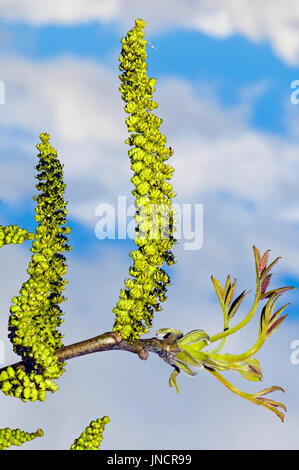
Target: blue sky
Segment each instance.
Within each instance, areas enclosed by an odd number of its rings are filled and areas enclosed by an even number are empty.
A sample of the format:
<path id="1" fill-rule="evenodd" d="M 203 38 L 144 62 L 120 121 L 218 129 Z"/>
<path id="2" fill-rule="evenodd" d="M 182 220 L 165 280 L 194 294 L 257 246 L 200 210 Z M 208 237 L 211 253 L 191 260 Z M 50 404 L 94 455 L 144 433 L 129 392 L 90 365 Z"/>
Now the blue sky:
<path id="1" fill-rule="evenodd" d="M 238 34 L 220 40 L 197 31 L 189 31 L 181 28 L 154 35 L 148 39 L 152 46 L 148 51 L 151 74 L 174 74 L 187 80 L 200 90 L 200 81 L 212 83 L 220 103 L 226 106 L 235 105 L 239 99 L 240 88 L 252 86 L 259 82 L 265 83 L 265 88 L 255 101 L 250 124 L 266 131 L 287 134 L 287 128 L 282 118 L 284 101 L 289 94 L 288 86 L 293 79 L 296 66 L 283 63 L 273 52 L 269 41 L 265 40 L 258 44 L 252 42 Z M 12 39 L 1 45 L 3 52 L 12 51 L 26 57 L 33 58 L 37 61 L 45 61 L 59 55 L 72 54 L 78 57 L 87 58 L 111 66 L 111 55 L 119 45 L 119 28 L 117 24 L 101 25 L 97 22 L 65 26 L 61 25 L 32 25 L 2 21 L 1 27 Z"/>
<path id="2" fill-rule="evenodd" d="M 156 96 L 159 106 L 156 114 L 164 120 L 161 130 L 175 151 L 172 164 L 175 168 L 173 182 L 177 203 L 204 204 L 203 248 L 186 252 L 182 244 L 173 249 L 178 263 L 169 270 L 173 281 L 163 311 L 156 316 L 150 336 L 160 327 L 173 327 L 186 331 L 202 327 L 212 334 L 222 328 L 222 318 L 210 280 L 211 273 L 223 282 L 227 273 L 238 278 L 239 290 L 254 288 L 253 243 L 263 251 L 271 249 L 271 257 L 283 256 L 273 275 L 273 287 L 290 284 L 299 287 L 298 254 L 299 210 L 299 139 L 298 126 L 299 106 L 291 103 L 291 82 L 299 78 L 299 41 L 293 19 L 299 17 L 299 7 L 291 0 L 287 8 L 280 2 L 243 1 L 243 10 L 231 0 L 206 2 L 202 0 L 171 2 L 127 1 L 44 1 L 37 6 L 33 0 L 0 0 L 0 78 L 5 84 L 5 104 L 0 104 L 0 216 L 2 225 L 15 223 L 34 230 L 34 178 L 39 132 L 47 131 L 64 165 L 70 213 L 72 251 L 69 255 L 68 287 L 63 328 L 66 344 L 84 339 L 110 329 L 114 320 L 112 312 L 130 265 L 129 251 L 135 247 L 132 240 L 98 240 L 95 235 L 95 208 L 102 203 L 116 204 L 118 195 L 127 195 L 128 204 L 133 203 L 130 164 L 127 154 L 125 116 L 118 86 L 120 40 L 133 25 L 135 18 L 141 17 L 147 21 L 146 36 L 152 47 L 148 46 L 148 74 L 157 78 Z M 283 301 L 293 303 L 288 309 L 289 316 L 258 355 L 264 375 L 263 384 L 249 383 L 230 374 L 229 378 L 247 392 L 277 384 L 286 389 L 283 400 L 289 409 L 284 425 L 270 412 L 232 395 L 204 372 L 193 378 L 179 376 L 180 396 L 168 388 L 169 367 L 154 356 L 144 363 L 120 351 L 71 360 L 58 384 L 61 389 L 44 403 L 24 404 L 3 396 L 4 411 L 1 415 L 0 427 L 21 427 L 30 431 L 42 426 L 46 437 L 26 446 L 37 449 L 66 449 L 91 419 L 107 414 L 112 418 L 102 445 L 103 449 L 187 449 L 298 448 L 297 426 L 299 411 L 297 402 L 299 365 L 290 364 L 291 342 L 299 338 L 298 293 L 285 293 Z M 6 362 L 16 360 L 6 336 L 7 317 L 11 300 L 26 278 L 26 268 L 31 255 L 28 246 L 2 248 L 0 256 L 2 266 L 0 338 L 6 344 Z M 231 343 L 230 349 L 234 354 L 255 340 L 258 317 L 253 326 Z M 164 435 L 155 433 L 157 420 L 163 420 Z M 141 413 L 140 402 L 147 403 Z"/>

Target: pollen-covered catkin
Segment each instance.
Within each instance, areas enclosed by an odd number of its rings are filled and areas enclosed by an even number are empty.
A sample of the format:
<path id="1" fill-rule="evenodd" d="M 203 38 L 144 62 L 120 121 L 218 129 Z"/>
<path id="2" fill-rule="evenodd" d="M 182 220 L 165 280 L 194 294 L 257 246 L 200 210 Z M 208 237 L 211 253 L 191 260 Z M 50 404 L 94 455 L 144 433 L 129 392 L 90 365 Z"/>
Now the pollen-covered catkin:
<path id="1" fill-rule="evenodd" d="M 170 249 L 177 242 L 173 235 L 175 229 L 174 210 L 170 204 L 175 195 L 172 186 L 167 180 L 171 179 L 174 168 L 164 163 L 173 153 L 172 148 L 166 148 L 166 137 L 160 133 L 159 128 L 163 120 L 150 112 L 159 106 L 152 98 L 156 79 L 147 77 L 146 50 L 147 42 L 144 38 L 144 28 L 146 24 L 142 19 L 136 19 L 134 28 L 128 32 L 127 36 L 121 40 L 122 48 L 120 58 L 120 69 L 122 73 L 119 77 L 122 83 L 119 89 L 126 104 L 125 111 L 131 115 L 125 120 L 131 137 L 126 140 L 127 144 L 133 147 L 128 152 L 134 174 L 131 180 L 135 187 L 132 193 L 135 197 L 135 203 L 136 211 L 135 220 L 137 224 L 135 242 L 139 248 L 129 253 L 133 260 L 133 266 L 129 269 L 130 278 L 125 281 L 125 288 L 121 289 L 119 301 L 113 311 L 116 317 L 113 329 L 121 334 L 122 338 L 127 339 L 131 342 L 137 339 L 143 334 L 147 333 L 152 324 L 154 311 L 162 310 L 160 303 L 166 300 L 166 289 L 170 282 L 169 275 L 161 268 L 165 262 L 168 266 L 174 263 L 174 256 Z"/>
<path id="2" fill-rule="evenodd" d="M 67 204 L 64 200 L 65 185 L 63 181 L 63 167 L 57 157 L 57 152 L 49 143 L 49 134 L 44 133 L 40 135 L 41 143 L 37 144 L 39 162 L 36 168 L 38 172 L 37 178 L 39 182 L 36 187 L 40 193 L 33 198 L 37 203 L 35 219 L 38 223 L 31 249 L 32 255 L 28 270 L 29 278 L 22 286 L 18 295 L 12 299 L 9 322 L 9 337 L 13 345 L 13 350 L 22 357 L 25 369 L 8 367 L 0 372 L 0 387 L 4 394 L 20 398 L 24 401 L 45 400 L 47 390 L 53 392 L 57 390 L 58 386 L 53 380 L 58 378 L 62 374 L 64 364 L 58 361 L 55 351 L 63 346 L 62 335 L 58 329 L 62 322 L 63 313 L 58 304 L 66 300 L 62 294 L 67 281 L 63 279 L 67 267 L 63 253 L 71 249 L 67 244 L 70 228 L 66 226 Z"/>
<path id="3" fill-rule="evenodd" d="M 36 431 L 37 432 L 30 433 L 22 431 L 19 429 L 2 428 L 4 429 L 0 429 L 0 450 L 7 449 L 13 445 L 20 446 L 26 442 L 34 439 L 37 437 L 42 437 L 44 434 L 41 428 Z"/>
<path id="4" fill-rule="evenodd" d="M 91 421 L 89 425 L 86 428 L 81 434 L 79 438 L 75 439 L 75 440 L 70 449 L 71 450 L 98 450 L 100 446 L 101 442 L 103 438 L 103 433 L 105 429 L 106 424 L 108 424 L 110 420 L 107 416 L 105 416 L 97 420 Z"/>
<path id="5" fill-rule="evenodd" d="M 26 241 L 29 240 L 33 240 L 34 238 L 34 234 L 29 232 L 26 229 L 22 229 L 15 225 L 4 226 L 0 225 L 0 248 L 5 245 L 12 244 L 21 244 Z"/>

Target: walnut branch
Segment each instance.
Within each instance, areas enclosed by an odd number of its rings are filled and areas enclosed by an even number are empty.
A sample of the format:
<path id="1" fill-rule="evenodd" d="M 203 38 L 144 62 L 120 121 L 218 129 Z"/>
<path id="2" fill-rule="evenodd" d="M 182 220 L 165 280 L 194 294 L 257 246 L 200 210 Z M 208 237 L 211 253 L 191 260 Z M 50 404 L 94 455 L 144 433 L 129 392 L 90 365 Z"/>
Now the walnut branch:
<path id="1" fill-rule="evenodd" d="M 175 342 L 171 340 L 154 338 L 135 340 L 132 344 L 125 340 L 122 340 L 120 334 L 116 332 L 107 332 L 98 336 L 69 345 L 59 349 L 55 353 L 59 361 L 62 362 L 69 360 L 73 358 L 97 352 L 112 350 L 121 350 L 130 352 L 138 355 L 141 360 L 147 360 L 149 351 L 156 354 L 171 365 L 172 365 L 171 356 L 179 351 L 178 347 Z M 23 361 L 11 365 L 11 367 L 25 369 L 25 365 Z M 8 367 L 6 366 L 0 370 L 0 372 L 6 369 Z"/>

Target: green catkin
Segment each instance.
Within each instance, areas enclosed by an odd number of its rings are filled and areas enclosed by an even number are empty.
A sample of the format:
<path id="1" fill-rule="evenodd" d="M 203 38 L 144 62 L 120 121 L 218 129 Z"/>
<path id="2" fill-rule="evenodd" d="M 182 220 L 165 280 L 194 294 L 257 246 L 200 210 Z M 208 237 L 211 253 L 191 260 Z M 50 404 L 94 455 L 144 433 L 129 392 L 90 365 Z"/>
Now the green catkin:
<path id="1" fill-rule="evenodd" d="M 38 223 L 31 249 L 32 255 L 27 272 L 31 276 L 22 286 L 18 295 L 12 299 L 9 322 L 9 337 L 13 345 L 14 352 L 21 356 L 25 366 L 25 370 L 9 366 L 0 373 L 0 388 L 4 394 L 19 398 L 23 401 L 45 401 L 47 391 L 55 392 L 59 386 L 52 380 L 59 378 L 64 370 L 64 363 L 60 363 L 55 354 L 55 350 L 63 346 L 62 335 L 57 328 L 61 325 L 63 313 L 58 304 L 66 300 L 62 295 L 67 281 L 62 278 L 66 272 L 66 259 L 62 253 L 71 249 L 67 244 L 70 228 L 66 226 L 67 204 L 64 200 L 65 185 L 63 181 L 63 167 L 58 159 L 56 150 L 52 148 L 49 142 L 49 134 L 44 133 L 40 135 L 41 143 L 37 144 L 39 162 L 36 168 L 38 172 L 37 178 L 39 182 L 36 186 L 40 195 L 32 197 L 37 203 L 35 219 Z"/>
<path id="2" fill-rule="evenodd" d="M 166 289 L 170 284 L 170 279 L 168 275 L 162 268 L 164 263 L 170 265 L 174 263 L 174 258 L 171 248 L 177 241 L 173 236 L 175 229 L 174 211 L 171 205 L 171 201 L 175 195 L 172 186 L 167 180 L 171 179 L 174 168 L 164 163 L 173 153 L 172 148 L 166 148 L 166 137 L 160 133 L 159 128 L 163 120 L 150 112 L 159 106 L 152 98 L 156 79 L 147 77 L 146 50 L 147 42 L 144 38 L 144 28 L 146 24 L 142 19 L 136 19 L 134 28 L 128 32 L 127 36 L 121 40 L 122 48 L 119 60 L 122 73 L 119 77 L 122 83 L 119 89 L 122 94 L 122 99 L 126 102 L 125 111 L 130 114 L 126 122 L 130 136 L 125 142 L 132 147 L 128 152 L 134 174 L 131 180 L 135 187 L 132 193 L 135 197 L 136 214 L 135 219 L 137 224 L 135 242 L 139 248 L 129 253 L 133 260 L 133 266 L 129 269 L 130 278 L 125 281 L 125 289 L 120 290 L 120 298 L 113 312 L 116 317 L 113 330 L 119 332 L 123 339 L 128 339 L 131 343 L 147 332 L 152 325 L 154 311 L 162 310 L 160 303 L 166 300 Z"/>
<path id="3" fill-rule="evenodd" d="M 100 446 L 101 442 L 103 438 L 103 433 L 105 429 L 106 424 L 108 424 L 110 420 L 106 415 L 100 419 L 92 421 L 90 423 L 86 428 L 81 434 L 79 438 L 75 439 L 75 440 L 70 449 L 71 450 L 98 450 Z"/>
<path id="4" fill-rule="evenodd" d="M 0 450 L 7 449 L 13 445 L 20 446 L 24 443 L 32 440 L 38 437 L 42 437 L 44 434 L 41 428 L 36 431 L 37 432 L 31 433 L 25 432 L 18 429 L 2 428 L 4 429 L 0 429 Z"/>
<path id="5" fill-rule="evenodd" d="M 33 240 L 34 238 L 34 234 L 29 232 L 26 229 L 22 229 L 15 225 L 4 226 L 0 225 L 0 248 L 5 245 L 12 244 L 21 244 L 26 241 L 29 240 Z"/>

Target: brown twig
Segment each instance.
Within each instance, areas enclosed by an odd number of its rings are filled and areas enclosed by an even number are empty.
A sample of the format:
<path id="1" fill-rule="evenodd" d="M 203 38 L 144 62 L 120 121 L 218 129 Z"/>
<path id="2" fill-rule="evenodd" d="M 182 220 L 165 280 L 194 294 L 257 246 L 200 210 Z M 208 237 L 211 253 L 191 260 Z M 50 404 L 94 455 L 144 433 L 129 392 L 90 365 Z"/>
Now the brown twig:
<path id="1" fill-rule="evenodd" d="M 73 358 L 97 352 L 112 350 L 121 350 L 130 352 L 138 355 L 141 360 L 146 360 L 150 352 L 157 354 L 164 360 L 172 366 L 172 354 L 178 351 L 178 347 L 174 342 L 156 338 L 143 339 L 139 339 L 130 344 L 127 340 L 122 340 L 120 334 L 116 332 L 107 332 L 98 336 L 69 345 L 57 350 L 55 354 L 60 362 L 64 362 Z M 24 363 L 22 361 L 11 365 L 11 367 L 25 369 Z M 5 370 L 8 366 L 4 366 L 0 371 Z"/>

